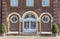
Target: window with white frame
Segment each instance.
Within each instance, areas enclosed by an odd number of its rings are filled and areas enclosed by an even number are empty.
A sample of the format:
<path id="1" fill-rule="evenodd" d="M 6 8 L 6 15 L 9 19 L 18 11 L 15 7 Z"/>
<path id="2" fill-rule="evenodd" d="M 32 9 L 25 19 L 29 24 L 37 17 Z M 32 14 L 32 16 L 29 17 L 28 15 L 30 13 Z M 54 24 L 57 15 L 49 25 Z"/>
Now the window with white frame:
<path id="1" fill-rule="evenodd" d="M 51 5 L 50 4 L 50 0 L 42 0 L 42 5 L 43 7 Z"/>
<path id="2" fill-rule="evenodd" d="M 34 0 L 26 0 L 26 6 L 29 7 L 33 7 L 34 5 Z"/>
<path id="3" fill-rule="evenodd" d="M 19 6 L 18 5 L 18 0 L 10 0 L 10 6 L 15 7 Z"/>
<path id="4" fill-rule="evenodd" d="M 16 16 L 11 16 L 10 20 L 12 24 L 13 23 L 17 23 L 18 21 L 18 17 Z"/>
<path id="5" fill-rule="evenodd" d="M 44 23 L 48 23 L 50 21 L 50 17 L 48 15 L 44 15 L 43 17 L 42 15 L 42 22 Z"/>

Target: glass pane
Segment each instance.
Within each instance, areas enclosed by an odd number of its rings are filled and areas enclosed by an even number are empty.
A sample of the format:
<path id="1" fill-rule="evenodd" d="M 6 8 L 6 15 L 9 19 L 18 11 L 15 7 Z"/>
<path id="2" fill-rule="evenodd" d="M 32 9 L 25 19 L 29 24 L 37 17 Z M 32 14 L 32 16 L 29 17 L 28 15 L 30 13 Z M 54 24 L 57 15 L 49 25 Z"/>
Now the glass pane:
<path id="1" fill-rule="evenodd" d="M 11 6 L 18 6 L 18 0 L 11 0 Z"/>
<path id="2" fill-rule="evenodd" d="M 43 21 L 45 21 L 45 17 L 44 16 Z"/>
<path id="3" fill-rule="evenodd" d="M 14 17 L 12 19 L 13 22 L 17 21 L 17 19 L 18 18 Z"/>
<path id="4" fill-rule="evenodd" d="M 24 28 L 27 29 L 29 28 L 29 22 L 24 22 Z"/>
<path id="5" fill-rule="evenodd" d="M 26 0 L 27 5 L 26 3 L 26 5 L 29 6 L 33 6 L 34 4 L 34 0 Z"/>
<path id="6" fill-rule="evenodd" d="M 25 16 L 24 20 L 24 22 L 25 20 L 24 25 L 26 29 L 30 27 L 30 28 L 35 29 L 36 27 L 35 16 L 30 14 L 29 14 Z"/>
<path id="7" fill-rule="evenodd" d="M 47 22 L 48 21 L 48 17 L 45 17 L 45 21 Z"/>
<path id="8" fill-rule="evenodd" d="M 24 19 L 29 18 L 29 15 L 26 15 Z"/>
<path id="9" fill-rule="evenodd" d="M 48 17 L 45 16 L 43 19 L 46 23 L 48 21 Z"/>
<path id="10" fill-rule="evenodd" d="M 10 19 L 11 22 L 13 23 L 17 23 L 18 21 L 18 17 L 16 16 L 12 16 Z"/>
<path id="11" fill-rule="evenodd" d="M 31 29 L 35 29 L 36 27 L 36 22 L 32 21 L 31 22 Z"/>
<path id="12" fill-rule="evenodd" d="M 42 17 L 42 21 L 45 23 L 48 23 L 50 21 L 50 17 L 46 15 Z"/>
<path id="13" fill-rule="evenodd" d="M 31 14 L 27 15 L 26 15 L 24 19 L 28 18 L 32 18 L 36 19 L 34 15 L 29 15 Z"/>
<path id="14" fill-rule="evenodd" d="M 36 19 L 34 15 L 30 16 L 35 19 Z"/>
<path id="15" fill-rule="evenodd" d="M 49 6 L 49 0 L 42 0 L 42 6 Z"/>

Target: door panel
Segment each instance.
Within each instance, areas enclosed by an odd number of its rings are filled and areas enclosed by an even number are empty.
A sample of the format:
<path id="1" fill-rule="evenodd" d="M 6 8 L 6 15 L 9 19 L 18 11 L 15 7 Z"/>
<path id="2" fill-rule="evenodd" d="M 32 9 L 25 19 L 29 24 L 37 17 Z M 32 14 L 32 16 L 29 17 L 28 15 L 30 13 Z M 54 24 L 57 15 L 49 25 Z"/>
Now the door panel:
<path id="1" fill-rule="evenodd" d="M 19 22 L 17 23 L 11 23 L 10 21 L 10 29 L 8 30 L 15 32 L 15 31 L 19 31 Z"/>
<path id="2" fill-rule="evenodd" d="M 51 20 L 50 16 L 46 15 L 44 15 L 40 18 L 42 19 L 41 22 L 41 32 L 51 32 Z"/>
<path id="3" fill-rule="evenodd" d="M 10 22 L 9 31 L 12 32 L 18 32 L 19 30 L 19 17 L 15 15 L 12 15 L 10 18 Z"/>

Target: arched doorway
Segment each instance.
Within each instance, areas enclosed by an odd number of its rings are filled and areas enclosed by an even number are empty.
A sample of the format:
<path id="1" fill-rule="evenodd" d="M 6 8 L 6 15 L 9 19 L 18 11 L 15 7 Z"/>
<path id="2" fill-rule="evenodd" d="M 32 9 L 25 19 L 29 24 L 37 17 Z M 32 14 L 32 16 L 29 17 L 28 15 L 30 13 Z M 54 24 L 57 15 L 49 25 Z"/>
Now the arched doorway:
<path id="1" fill-rule="evenodd" d="M 37 21 L 38 17 L 36 13 L 32 11 L 28 11 L 24 13 L 22 17 L 23 21 L 23 33 L 37 33 L 38 31 L 38 25 Z"/>
<path id="2" fill-rule="evenodd" d="M 19 17 L 17 15 L 13 15 L 11 16 L 10 16 L 9 20 L 10 24 L 9 31 L 12 32 L 19 32 Z"/>
<path id="3" fill-rule="evenodd" d="M 36 20 L 35 16 L 31 15 L 26 15 L 24 19 L 24 24 L 23 22 L 24 28 L 23 32 L 28 33 L 36 33 L 37 32 L 36 25 Z"/>
<path id="4" fill-rule="evenodd" d="M 41 34 L 52 34 L 52 26 L 53 18 L 51 14 L 46 12 L 45 12 L 41 14 L 40 17 L 40 30 Z"/>
<path id="5" fill-rule="evenodd" d="M 21 25 L 20 27 L 20 21 L 21 17 L 18 13 L 14 12 L 13 12 L 9 14 L 7 18 L 8 28 L 8 34 L 14 33 L 12 34 L 18 34 L 21 28 L 20 29 Z"/>

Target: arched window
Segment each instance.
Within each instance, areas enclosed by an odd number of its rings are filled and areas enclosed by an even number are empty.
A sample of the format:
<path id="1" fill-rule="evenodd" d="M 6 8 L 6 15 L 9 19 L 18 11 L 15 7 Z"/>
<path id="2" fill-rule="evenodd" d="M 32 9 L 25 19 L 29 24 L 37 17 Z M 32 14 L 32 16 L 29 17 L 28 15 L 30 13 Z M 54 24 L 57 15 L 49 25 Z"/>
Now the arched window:
<path id="1" fill-rule="evenodd" d="M 25 16 L 24 19 L 24 30 L 23 31 L 27 33 L 36 33 L 36 19 L 34 15 L 29 14 Z"/>
<path id="2" fill-rule="evenodd" d="M 29 28 L 34 29 L 36 28 L 36 19 L 34 15 L 26 15 L 24 19 L 24 28 L 29 29 Z"/>

